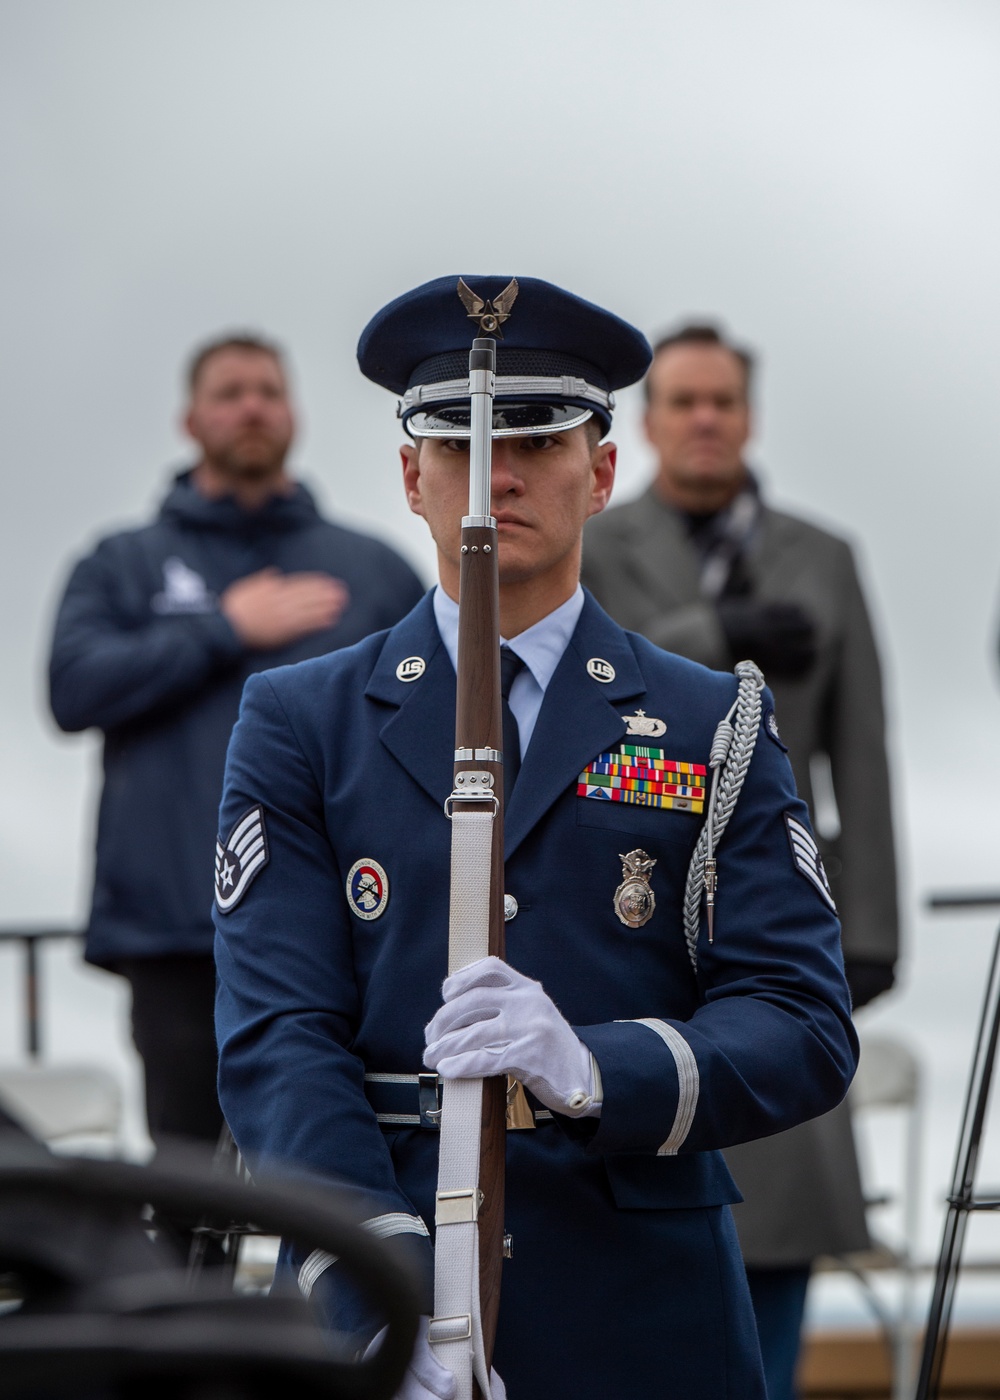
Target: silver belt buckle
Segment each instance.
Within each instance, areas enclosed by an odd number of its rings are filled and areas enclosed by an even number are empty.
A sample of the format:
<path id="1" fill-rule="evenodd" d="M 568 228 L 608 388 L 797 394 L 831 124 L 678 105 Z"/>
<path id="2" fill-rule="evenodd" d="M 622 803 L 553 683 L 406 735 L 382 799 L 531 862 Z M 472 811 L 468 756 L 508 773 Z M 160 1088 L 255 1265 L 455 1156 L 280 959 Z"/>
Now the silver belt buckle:
<path id="1" fill-rule="evenodd" d="M 440 1083 L 438 1075 L 433 1072 L 418 1073 L 418 1104 L 421 1127 L 439 1130 L 441 1113 L 440 1094 Z"/>

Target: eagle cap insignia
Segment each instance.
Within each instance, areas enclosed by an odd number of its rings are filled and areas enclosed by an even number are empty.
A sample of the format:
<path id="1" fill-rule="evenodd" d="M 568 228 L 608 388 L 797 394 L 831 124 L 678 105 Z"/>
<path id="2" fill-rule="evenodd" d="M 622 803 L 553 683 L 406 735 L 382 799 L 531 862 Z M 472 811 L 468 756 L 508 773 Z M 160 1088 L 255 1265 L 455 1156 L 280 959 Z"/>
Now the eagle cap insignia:
<path id="1" fill-rule="evenodd" d="M 646 924 L 652 916 L 655 908 L 655 896 L 649 882 L 650 871 L 657 862 L 641 848 L 620 856 L 623 868 L 623 881 L 616 889 L 613 902 L 616 914 L 621 922 L 631 928 L 639 928 Z"/>
<path id="2" fill-rule="evenodd" d="M 513 304 L 518 294 L 519 288 L 516 279 L 512 278 L 508 284 L 492 301 L 484 299 L 475 294 L 460 276 L 457 286 L 458 295 L 466 309 L 468 317 L 479 322 L 480 333 L 503 339 L 501 325 L 509 318 Z"/>
<path id="3" fill-rule="evenodd" d="M 658 737 L 664 734 L 667 728 L 666 722 L 660 719 L 647 716 L 644 710 L 638 708 L 635 714 L 622 716 L 627 726 L 626 733 L 632 735 L 650 737 Z"/>

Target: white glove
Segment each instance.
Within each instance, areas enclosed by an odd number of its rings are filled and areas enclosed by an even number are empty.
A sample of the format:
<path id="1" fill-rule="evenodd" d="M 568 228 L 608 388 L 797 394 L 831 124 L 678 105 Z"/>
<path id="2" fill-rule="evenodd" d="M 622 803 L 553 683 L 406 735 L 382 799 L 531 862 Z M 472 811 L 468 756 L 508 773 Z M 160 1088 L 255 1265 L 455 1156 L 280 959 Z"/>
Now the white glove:
<path id="1" fill-rule="evenodd" d="M 421 1318 L 413 1354 L 403 1381 L 393 1400 L 453 1400 L 457 1392 L 456 1376 L 438 1362 L 428 1341 L 428 1317 Z M 503 1382 L 491 1368 L 491 1400 L 506 1400 L 506 1392 Z M 388 1329 L 383 1328 L 366 1349 L 364 1355 L 365 1360 L 378 1349 Z"/>
<path id="2" fill-rule="evenodd" d="M 445 1079 L 488 1077 L 506 1073 L 517 1077 L 548 1108 L 572 1117 L 599 1115 L 593 1057 L 541 986 L 496 957 L 487 957 L 450 975 L 443 984 L 444 1003 L 426 1027 L 424 1064 Z"/>

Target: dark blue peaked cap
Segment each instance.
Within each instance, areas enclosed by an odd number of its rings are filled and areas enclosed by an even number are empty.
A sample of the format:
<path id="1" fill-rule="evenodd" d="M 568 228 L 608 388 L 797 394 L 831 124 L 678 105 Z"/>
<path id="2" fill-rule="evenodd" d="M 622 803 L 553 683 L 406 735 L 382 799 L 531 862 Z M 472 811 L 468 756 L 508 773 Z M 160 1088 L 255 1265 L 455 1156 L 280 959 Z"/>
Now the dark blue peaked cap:
<path id="1" fill-rule="evenodd" d="M 539 412 L 544 405 L 554 409 L 549 431 L 564 429 L 591 413 L 608 429 L 614 404 L 613 391 L 641 379 L 653 356 L 645 335 L 619 317 L 549 282 L 527 277 L 518 279 L 518 292 L 497 342 L 495 432 L 539 431 L 546 420 Z M 461 424 L 467 424 L 469 351 L 474 337 L 482 333 L 458 295 L 458 275 L 432 280 L 396 298 L 373 317 L 358 340 L 358 363 L 365 376 L 402 397 L 399 413 L 410 432 L 461 435 Z M 468 276 L 463 279 L 476 297 L 493 302 L 510 283 L 509 276 Z M 420 421 L 444 427 L 418 427 Z"/>

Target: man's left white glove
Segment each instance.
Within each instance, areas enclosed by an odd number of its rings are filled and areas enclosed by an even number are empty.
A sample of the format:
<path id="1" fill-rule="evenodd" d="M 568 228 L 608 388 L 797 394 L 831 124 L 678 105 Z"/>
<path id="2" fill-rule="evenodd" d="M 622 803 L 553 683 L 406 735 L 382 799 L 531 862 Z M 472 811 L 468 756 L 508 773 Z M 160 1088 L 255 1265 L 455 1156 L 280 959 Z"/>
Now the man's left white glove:
<path id="1" fill-rule="evenodd" d="M 424 1064 L 445 1079 L 489 1077 L 506 1073 L 519 1079 L 546 1107 L 570 1117 L 598 1116 L 600 1105 L 596 1068 L 589 1049 L 582 1043 L 542 986 L 495 957 L 487 957 L 453 973 L 443 984 L 444 1003 L 426 1027 Z"/>
<path id="2" fill-rule="evenodd" d="M 403 1381 L 393 1400 L 456 1400 L 457 1384 L 454 1374 L 439 1363 L 428 1340 L 428 1318 L 422 1317 L 413 1353 Z M 503 1383 L 495 1371 L 491 1370 L 491 1400 L 506 1400 L 506 1391 Z M 363 1352 L 365 1359 L 378 1350 L 387 1329 L 383 1328 Z"/>

